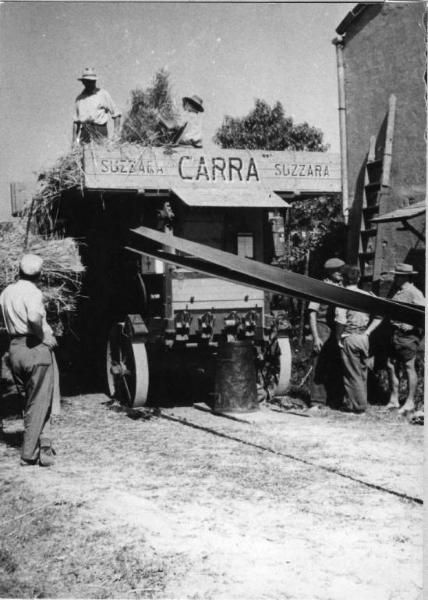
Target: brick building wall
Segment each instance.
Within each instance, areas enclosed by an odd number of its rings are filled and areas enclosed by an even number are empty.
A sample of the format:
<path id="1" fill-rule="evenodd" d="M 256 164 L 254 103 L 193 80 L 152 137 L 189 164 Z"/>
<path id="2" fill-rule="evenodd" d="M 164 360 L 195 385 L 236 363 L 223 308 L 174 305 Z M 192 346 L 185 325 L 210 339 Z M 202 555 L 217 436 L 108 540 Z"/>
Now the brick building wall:
<path id="1" fill-rule="evenodd" d="M 342 21 L 336 31 L 344 37 L 345 90 L 350 217 L 349 259 L 356 261 L 358 249 L 358 228 L 354 223 L 359 214 L 362 198 L 364 168 L 371 135 L 379 136 L 388 108 L 388 101 L 391 93 L 397 97 L 394 135 L 392 147 L 391 192 L 387 206 L 382 208 L 383 213 L 416 201 L 425 199 L 426 181 L 426 146 L 425 142 L 426 120 L 425 87 L 425 42 L 424 3 L 415 2 L 411 3 L 387 3 L 371 5 L 358 5 L 356 17 Z M 424 251 L 415 235 L 405 231 L 397 231 L 398 223 L 379 225 L 378 233 L 384 243 L 393 262 L 411 261 L 424 271 Z M 411 221 L 420 231 L 424 226 L 424 217 Z M 420 278 L 422 283 L 424 275 L 423 271 Z"/>

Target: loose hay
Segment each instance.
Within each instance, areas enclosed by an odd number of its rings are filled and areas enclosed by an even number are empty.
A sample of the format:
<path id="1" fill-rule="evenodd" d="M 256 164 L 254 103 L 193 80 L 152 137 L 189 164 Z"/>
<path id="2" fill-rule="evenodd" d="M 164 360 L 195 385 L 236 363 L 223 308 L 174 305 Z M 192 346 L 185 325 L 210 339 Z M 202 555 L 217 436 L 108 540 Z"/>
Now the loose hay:
<path id="1" fill-rule="evenodd" d="M 32 226 L 37 232 L 50 233 L 55 232 L 56 228 L 56 218 L 60 199 L 63 192 L 72 189 L 79 189 L 83 192 L 83 173 L 82 162 L 83 152 L 81 147 L 78 147 L 69 153 L 60 157 L 50 169 L 40 173 L 38 177 L 39 189 L 33 197 L 30 205 L 25 207 L 25 215 L 27 219 L 27 235 Z"/>
<path id="2" fill-rule="evenodd" d="M 19 264 L 23 254 L 27 252 L 38 254 L 43 258 L 44 264 L 40 287 L 44 295 L 48 319 L 51 324 L 58 326 L 65 315 L 75 310 L 77 300 L 81 287 L 81 279 L 84 268 L 81 262 L 77 242 L 71 238 L 60 238 L 52 235 L 45 238 L 39 235 L 31 233 L 27 234 L 26 222 L 24 218 L 20 222 L 2 224 L 0 228 L 1 237 L 0 242 L 0 291 L 17 279 L 19 271 Z"/>

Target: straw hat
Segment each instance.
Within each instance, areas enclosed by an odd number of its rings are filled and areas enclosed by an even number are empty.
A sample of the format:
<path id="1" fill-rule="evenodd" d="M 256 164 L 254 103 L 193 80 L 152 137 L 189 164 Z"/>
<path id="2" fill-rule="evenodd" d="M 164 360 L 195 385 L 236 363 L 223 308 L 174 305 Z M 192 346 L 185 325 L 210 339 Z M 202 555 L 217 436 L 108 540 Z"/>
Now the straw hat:
<path id="1" fill-rule="evenodd" d="M 390 272 L 395 274 L 398 275 L 411 275 L 416 274 L 419 272 L 414 270 L 413 271 L 413 266 L 409 264 L 403 263 L 397 263 L 394 270 L 390 271 Z"/>
<path id="2" fill-rule="evenodd" d="M 78 79 L 79 81 L 88 80 L 96 81 L 97 80 L 97 76 L 94 69 L 88 67 L 83 70 L 82 76 Z"/>
<path id="3" fill-rule="evenodd" d="M 336 269 L 340 269 L 345 265 L 344 261 L 338 258 L 332 258 L 327 260 L 324 264 L 324 269 L 329 270 Z"/>
<path id="4" fill-rule="evenodd" d="M 196 109 L 200 112 L 204 112 L 203 103 L 203 101 L 199 96 L 195 95 L 191 97 L 183 97 L 183 102 L 187 101 L 188 102 Z"/>
<path id="5" fill-rule="evenodd" d="M 29 276 L 33 276 L 37 275 L 41 272 L 43 263 L 43 259 L 39 256 L 34 254 L 25 254 L 21 259 L 19 267 L 21 272 L 25 275 Z"/>

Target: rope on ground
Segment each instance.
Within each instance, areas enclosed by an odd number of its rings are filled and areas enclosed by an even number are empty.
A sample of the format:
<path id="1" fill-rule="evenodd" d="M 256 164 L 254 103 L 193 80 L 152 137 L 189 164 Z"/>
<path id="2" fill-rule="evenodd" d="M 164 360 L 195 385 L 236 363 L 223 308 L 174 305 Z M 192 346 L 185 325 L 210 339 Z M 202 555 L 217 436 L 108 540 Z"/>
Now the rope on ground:
<path id="1" fill-rule="evenodd" d="M 217 436 L 237 442 L 275 455 L 284 457 L 331 473 L 373 489 L 384 492 L 409 501 L 423 505 L 423 500 L 389 488 L 376 484 L 372 483 L 346 473 L 344 473 L 333 467 L 317 464 L 305 459 L 286 453 L 280 452 L 268 447 L 253 443 L 231 435 L 220 432 L 214 429 L 196 424 L 189 421 L 161 413 L 159 417 L 188 426 L 192 428 L 207 432 Z"/>
<path id="2" fill-rule="evenodd" d="M 28 515 L 46 508 L 53 505 L 58 504 L 58 500 L 56 500 L 49 503 L 46 503 L 29 511 L 28 511 L 17 516 L 2 522 L 0 522 L 0 527 L 1 527 L 7 524 L 21 519 Z"/>

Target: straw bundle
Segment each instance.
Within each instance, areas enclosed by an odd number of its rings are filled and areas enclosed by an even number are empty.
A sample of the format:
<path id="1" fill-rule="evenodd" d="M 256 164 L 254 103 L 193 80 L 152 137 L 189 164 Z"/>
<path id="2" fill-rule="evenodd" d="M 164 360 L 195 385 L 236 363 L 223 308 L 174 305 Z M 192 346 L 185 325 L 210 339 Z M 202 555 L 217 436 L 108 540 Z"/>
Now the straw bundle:
<path id="1" fill-rule="evenodd" d="M 29 252 L 37 254 L 43 258 L 44 263 L 40 287 L 43 292 L 49 323 L 57 328 L 61 328 L 61 323 L 66 314 L 76 309 L 76 302 L 81 286 L 81 278 L 84 268 L 80 259 L 77 243 L 71 238 L 59 238 L 52 236 L 44 238 L 39 235 L 29 233 L 26 248 L 25 243 L 27 232 L 26 222 L 23 220 L 16 223 L 1 224 L 0 233 L 0 291 L 17 279 L 19 268 L 19 263 L 24 253 Z"/>
<path id="2" fill-rule="evenodd" d="M 37 230 L 46 233 L 55 231 L 56 221 L 56 217 L 62 193 L 68 190 L 77 188 L 83 190 L 82 147 L 77 147 L 69 153 L 60 157 L 52 167 L 48 170 L 41 172 L 38 177 L 39 188 L 34 196 L 30 205 L 26 207 L 25 212 L 28 219 L 29 223 L 35 223 Z"/>

